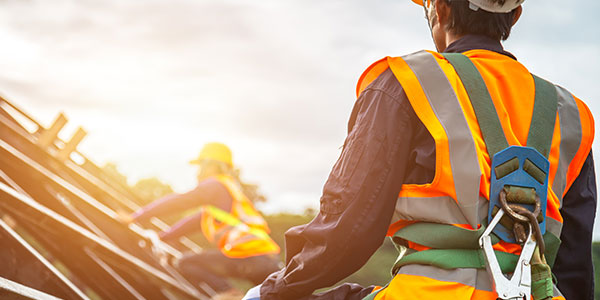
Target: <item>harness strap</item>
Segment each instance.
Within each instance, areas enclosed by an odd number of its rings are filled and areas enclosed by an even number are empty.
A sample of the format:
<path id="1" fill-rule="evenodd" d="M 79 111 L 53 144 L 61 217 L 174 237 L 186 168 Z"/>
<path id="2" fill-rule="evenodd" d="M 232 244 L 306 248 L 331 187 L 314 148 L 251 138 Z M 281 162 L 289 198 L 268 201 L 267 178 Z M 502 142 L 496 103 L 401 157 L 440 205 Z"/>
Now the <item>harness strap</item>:
<path id="1" fill-rule="evenodd" d="M 479 249 L 479 239 L 487 227 L 482 225 L 478 230 L 470 230 L 450 225 L 434 223 L 419 222 L 414 224 L 409 225 L 398 230 L 394 235 L 392 239 L 397 245 L 401 243 L 398 239 L 410 241 L 426 247 L 438 249 Z M 498 243 L 499 239 L 494 235 L 492 235 L 492 244 Z M 487 220 L 482 221 L 486 222 Z"/>
<path id="2" fill-rule="evenodd" d="M 509 146 L 500 122 L 495 106 L 483 79 L 473 63 L 467 56 L 459 53 L 445 53 L 443 55 L 453 66 L 464 86 L 468 95 L 472 105 L 483 136 L 490 159 L 497 153 L 505 149 Z"/>
<path id="3" fill-rule="evenodd" d="M 486 260 L 482 249 L 431 249 L 412 253 L 398 259 L 391 272 L 394 276 L 402 266 L 413 264 L 429 265 L 444 269 L 470 268 L 481 269 L 485 269 L 486 265 Z M 503 273 L 512 273 L 515 269 L 519 256 L 517 255 L 500 251 L 494 251 L 498 260 L 501 269 Z"/>
<path id="4" fill-rule="evenodd" d="M 452 65 L 460 78 L 466 90 L 472 105 L 486 145 L 490 158 L 500 151 L 506 149 L 509 145 L 504 134 L 495 106 L 483 79 L 476 67 L 468 57 L 463 54 L 457 53 L 447 53 L 443 55 Z M 551 146 L 555 124 L 558 105 L 558 95 L 556 89 L 553 84 L 537 76 L 532 74 L 535 86 L 535 92 L 534 107 L 527 140 L 527 146 L 534 148 L 544 156 L 548 158 Z"/>
<path id="5" fill-rule="evenodd" d="M 478 242 L 479 237 L 483 232 L 487 226 L 483 220 L 481 227 L 477 230 L 469 230 L 450 225 L 422 222 L 409 225 L 397 231 L 391 239 L 397 245 L 402 245 L 404 239 L 433 249 L 416 252 L 399 257 L 396 263 L 395 267 L 410 264 L 409 261 L 417 259 L 420 264 L 434 265 L 444 269 L 465 268 L 483 268 L 486 266 L 477 267 L 475 262 L 478 258 L 472 257 L 467 259 L 464 265 L 460 258 L 450 260 L 455 262 L 440 261 L 436 256 L 422 256 L 422 253 L 435 250 L 436 255 L 445 255 L 447 259 L 456 256 L 478 256 L 483 254 L 469 251 L 480 250 Z M 560 244 L 560 239 L 548 230 L 543 236 L 546 247 L 545 256 L 549 265 L 553 266 Z M 496 244 L 499 240 L 496 236 L 492 234 L 492 244 Z M 497 255 L 499 259 L 502 255 Z"/>
<path id="6" fill-rule="evenodd" d="M 535 84 L 535 99 L 533 113 L 527 141 L 527 145 L 534 148 L 544 156 L 548 158 L 551 146 L 554 129 L 555 127 L 556 115 L 558 108 L 558 95 L 555 86 L 551 83 L 532 74 Z"/>

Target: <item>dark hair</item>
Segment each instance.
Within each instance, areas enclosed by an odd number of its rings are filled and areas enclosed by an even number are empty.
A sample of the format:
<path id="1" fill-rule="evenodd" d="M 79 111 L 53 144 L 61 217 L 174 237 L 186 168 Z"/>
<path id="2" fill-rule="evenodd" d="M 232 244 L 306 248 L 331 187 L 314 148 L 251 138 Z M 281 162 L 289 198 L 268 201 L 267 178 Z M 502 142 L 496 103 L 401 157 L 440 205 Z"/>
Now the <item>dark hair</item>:
<path id="1" fill-rule="evenodd" d="M 482 9 L 474 10 L 469 7 L 469 2 L 465 0 L 443 0 L 451 7 L 451 14 L 448 22 L 447 29 L 459 35 L 470 34 L 478 34 L 486 36 L 496 40 L 506 40 L 510 34 L 516 10 L 506 13 L 493 13 L 485 11 Z M 502 5 L 506 0 L 491 0 Z"/>

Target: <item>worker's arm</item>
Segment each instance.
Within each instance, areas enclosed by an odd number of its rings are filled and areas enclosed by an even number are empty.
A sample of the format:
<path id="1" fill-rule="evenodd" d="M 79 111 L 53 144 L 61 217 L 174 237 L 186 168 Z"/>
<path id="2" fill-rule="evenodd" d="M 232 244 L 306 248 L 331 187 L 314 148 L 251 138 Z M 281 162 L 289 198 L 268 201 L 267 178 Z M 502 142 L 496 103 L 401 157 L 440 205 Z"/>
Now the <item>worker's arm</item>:
<path id="1" fill-rule="evenodd" d="M 596 210 L 597 193 L 593 158 L 590 152 L 580 173 L 564 197 L 561 212 L 564 224 L 561 235 L 562 244 L 559 249 L 553 272 L 557 278 L 559 289 L 566 299 L 579 299 L 590 300 L 594 298 L 594 274 L 592 258 L 592 233 Z"/>
<path id="2" fill-rule="evenodd" d="M 173 240 L 177 238 L 194 232 L 200 229 L 201 219 L 202 219 L 203 209 L 197 213 L 187 217 L 181 220 L 172 226 L 167 231 L 163 232 L 159 235 L 162 240 L 166 241 Z"/>
<path id="3" fill-rule="evenodd" d="M 227 211 L 231 205 L 231 197 L 224 186 L 217 180 L 213 178 L 209 178 L 199 183 L 196 188 L 186 193 L 169 195 L 155 201 L 139 210 L 132 215 L 133 220 L 139 222 L 147 220 L 152 217 L 163 216 L 183 212 L 189 209 L 198 207 L 202 205 L 214 205 Z"/>
<path id="4" fill-rule="evenodd" d="M 382 244 L 393 214 L 396 202 L 405 174 L 406 165 L 409 160 L 413 125 L 417 119 L 400 85 L 388 69 L 363 92 L 355 104 L 349 124 L 349 133 L 340 157 L 334 166 L 324 187 L 319 214 L 308 224 L 292 228 L 286 234 L 286 253 L 287 263 L 284 269 L 271 275 L 264 281 L 260 290 L 261 300 L 278 299 L 297 299 L 310 295 L 314 290 L 332 285 L 358 270 Z M 310 298 L 335 299 L 360 299 L 372 291 L 372 287 L 367 288 L 346 284 L 323 295 L 315 295 Z"/>

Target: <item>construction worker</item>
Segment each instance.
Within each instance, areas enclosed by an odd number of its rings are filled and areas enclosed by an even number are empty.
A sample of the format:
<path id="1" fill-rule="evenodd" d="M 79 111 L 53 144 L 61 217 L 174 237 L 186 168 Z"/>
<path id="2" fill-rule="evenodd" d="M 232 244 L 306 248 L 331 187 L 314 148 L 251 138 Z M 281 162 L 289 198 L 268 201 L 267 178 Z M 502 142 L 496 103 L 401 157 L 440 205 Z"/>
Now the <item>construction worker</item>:
<path id="1" fill-rule="evenodd" d="M 349 121 L 348 135 L 341 154 L 325 184 L 318 215 L 308 224 L 290 229 L 286 234 L 286 268 L 272 274 L 260 285 L 249 290 L 244 299 L 532 299 L 588 299 L 592 299 L 594 282 L 591 255 L 591 237 L 596 207 L 596 186 L 591 146 L 594 134 L 593 117 L 585 104 L 566 90 L 531 74 L 502 44 L 521 15 L 523 0 L 412 0 L 424 9 L 437 51 L 422 51 L 401 57 L 386 57 L 368 68 L 358 81 L 356 102 Z M 344 284 L 321 294 L 311 295 L 316 289 L 330 286 L 358 270 L 381 245 L 386 234 L 404 254 L 394 265 L 392 280 L 384 287 L 364 287 L 354 284 Z"/>
<path id="2" fill-rule="evenodd" d="M 188 253 L 176 263 L 183 275 L 195 284 L 206 283 L 219 293 L 232 291 L 232 286 L 227 282 L 227 277 L 246 279 L 255 284 L 262 282 L 269 274 L 279 269 L 279 260 L 276 255 L 280 252 L 279 246 L 268 236 L 269 229 L 265 221 L 244 192 L 244 188 L 234 172 L 230 148 L 221 143 L 208 143 L 203 148 L 197 158 L 189 163 L 198 165 L 198 186 L 187 193 L 167 196 L 152 203 L 134 213 L 131 217 L 133 221 L 144 222 L 152 217 L 184 212 L 199 207 L 200 211 L 178 222 L 167 231 L 160 234 L 160 238 L 165 241 L 173 240 L 181 236 L 200 229 L 208 241 L 216 245 L 218 249 L 206 249 L 199 253 Z"/>

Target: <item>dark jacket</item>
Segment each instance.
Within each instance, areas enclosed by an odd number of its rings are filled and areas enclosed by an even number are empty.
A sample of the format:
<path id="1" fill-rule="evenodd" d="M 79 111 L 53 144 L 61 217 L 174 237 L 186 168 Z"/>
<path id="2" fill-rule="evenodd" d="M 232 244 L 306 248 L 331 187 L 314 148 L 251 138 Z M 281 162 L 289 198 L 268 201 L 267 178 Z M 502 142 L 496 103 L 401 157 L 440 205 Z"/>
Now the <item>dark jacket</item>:
<path id="1" fill-rule="evenodd" d="M 401 86 L 391 71 L 387 70 L 362 92 L 353 109 L 348 126 L 348 133 L 342 153 L 335 165 L 324 187 L 319 214 L 308 224 L 292 228 L 286 234 L 286 268 L 273 274 L 262 283 L 261 300 L 306 298 L 317 289 L 330 286 L 358 270 L 366 262 L 382 243 L 393 214 L 397 197 L 403 184 L 423 184 L 433 181 L 435 166 L 435 147 L 433 139 L 413 110 Z M 591 257 L 591 243 L 596 204 L 596 192 L 593 159 L 590 153 L 580 174 L 565 196 L 561 212 L 564 218 L 564 226 L 561 237 L 563 241 L 553 270 L 558 280 L 558 286 L 567 299 L 593 299 L 593 269 Z M 445 52 L 456 53 L 476 49 L 484 49 L 497 52 L 515 59 L 513 55 L 503 50 L 502 45 L 498 42 L 482 36 L 465 36 L 449 46 Z M 344 284 L 335 289 L 319 295 L 310 296 L 311 299 L 360 299 L 372 291 L 372 287 Z"/>

